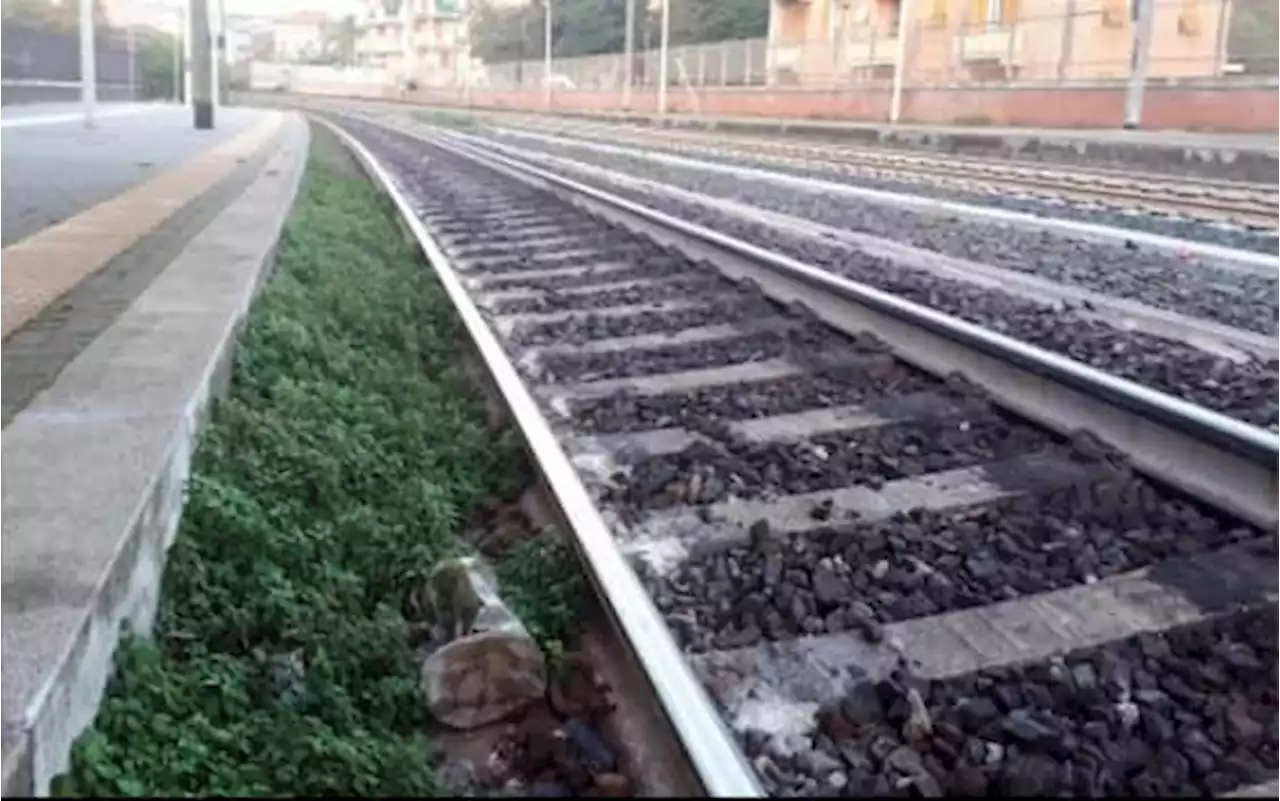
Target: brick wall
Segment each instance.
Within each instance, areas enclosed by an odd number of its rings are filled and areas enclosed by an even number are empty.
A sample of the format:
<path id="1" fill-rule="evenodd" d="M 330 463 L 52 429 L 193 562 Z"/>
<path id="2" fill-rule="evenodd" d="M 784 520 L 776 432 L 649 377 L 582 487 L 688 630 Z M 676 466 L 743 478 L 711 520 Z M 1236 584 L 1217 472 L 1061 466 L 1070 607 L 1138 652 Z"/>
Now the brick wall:
<path id="1" fill-rule="evenodd" d="M 1123 123 L 1124 89 L 1116 85 L 1092 88 L 910 89 L 903 92 L 902 121 L 933 124 L 976 123 L 997 126 L 1080 128 L 1117 128 Z M 671 112 L 727 116 L 789 117 L 883 123 L 888 117 L 889 91 L 882 89 L 836 91 L 793 89 L 700 89 L 696 99 L 683 89 L 670 91 L 667 104 Z M 1243 133 L 1276 133 L 1280 107 L 1275 87 L 1212 88 L 1153 86 L 1145 92 L 1143 128 Z M 553 93 L 553 108 L 566 111 L 607 112 L 622 111 L 619 93 L 608 91 L 561 91 Z M 538 89 L 501 91 L 473 89 L 470 102 L 477 107 L 538 110 L 544 107 L 544 94 Z M 430 104 L 460 105 L 463 99 L 460 90 L 420 90 L 409 97 Z M 632 91 L 631 112 L 650 113 L 656 110 L 656 98 L 651 89 Z"/>

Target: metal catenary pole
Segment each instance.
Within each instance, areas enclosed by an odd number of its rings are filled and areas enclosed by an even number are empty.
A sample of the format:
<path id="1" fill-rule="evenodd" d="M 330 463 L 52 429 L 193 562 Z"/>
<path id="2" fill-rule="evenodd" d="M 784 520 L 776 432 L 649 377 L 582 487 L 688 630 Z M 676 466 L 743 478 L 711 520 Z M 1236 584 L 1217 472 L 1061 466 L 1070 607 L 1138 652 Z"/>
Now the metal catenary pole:
<path id="1" fill-rule="evenodd" d="M 667 111 L 668 59 L 670 24 L 670 0 L 662 0 L 659 66 L 658 107 L 658 115 L 665 115 Z"/>
<path id="2" fill-rule="evenodd" d="M 913 0 L 902 0 L 898 21 L 898 35 L 897 50 L 894 68 L 893 81 L 889 119 L 889 123 L 896 123 L 900 120 L 903 87 L 907 54 L 908 35 L 914 25 L 913 8 L 914 4 Z"/>
<path id="3" fill-rule="evenodd" d="M 625 19 L 625 33 L 624 37 L 625 47 L 622 103 L 625 110 L 630 110 L 632 83 L 633 85 L 635 4 L 636 0 L 625 0 L 626 4 Z"/>
<path id="4" fill-rule="evenodd" d="M 544 106 L 549 110 L 552 102 L 552 28 L 553 24 L 551 0 L 544 0 L 545 7 L 544 32 L 544 68 L 543 72 L 544 82 Z"/>
<path id="5" fill-rule="evenodd" d="M 95 123 L 96 93 L 96 50 L 93 8 L 93 0 L 80 0 L 79 8 L 80 59 L 81 73 L 81 96 L 85 127 L 93 127 Z"/>
<path id="6" fill-rule="evenodd" d="M 1126 93 L 1124 129 L 1137 129 L 1141 123 L 1142 109 L 1149 59 L 1150 41 L 1155 12 L 1153 0 L 1134 0 L 1133 12 L 1135 17 L 1134 36 L 1131 55 L 1131 70 Z"/>
<path id="7" fill-rule="evenodd" d="M 214 107 L 212 97 L 212 84 L 213 58 L 209 19 L 208 0 L 191 0 L 190 23 L 190 36 L 192 49 L 191 70 L 192 99 L 194 127 L 200 131 L 214 128 Z"/>

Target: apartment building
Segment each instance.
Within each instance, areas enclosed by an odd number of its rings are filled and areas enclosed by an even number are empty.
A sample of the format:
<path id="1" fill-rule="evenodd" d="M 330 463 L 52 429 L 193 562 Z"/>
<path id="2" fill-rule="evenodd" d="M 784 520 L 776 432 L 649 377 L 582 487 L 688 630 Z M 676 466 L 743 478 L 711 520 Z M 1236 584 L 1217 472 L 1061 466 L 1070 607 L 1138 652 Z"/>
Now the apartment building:
<path id="1" fill-rule="evenodd" d="M 411 81 L 419 86 L 448 86 L 458 84 L 469 60 L 468 15 L 465 0 L 367 0 L 357 20 L 356 60 L 359 65 L 384 70 L 402 84 Z"/>
<path id="2" fill-rule="evenodd" d="M 903 79 L 910 84 L 963 84 L 1055 81 L 1084 83 L 1122 79 L 1129 74 L 1135 20 L 1132 0 L 771 0 L 769 39 L 771 80 L 781 84 L 857 81 L 891 77 L 897 56 L 900 30 L 908 31 Z M 1214 76 L 1230 70 L 1225 47 L 1233 0 L 1153 0 L 1154 13 L 1148 76 L 1155 79 Z M 908 8 L 911 18 L 902 20 L 903 8 Z"/>

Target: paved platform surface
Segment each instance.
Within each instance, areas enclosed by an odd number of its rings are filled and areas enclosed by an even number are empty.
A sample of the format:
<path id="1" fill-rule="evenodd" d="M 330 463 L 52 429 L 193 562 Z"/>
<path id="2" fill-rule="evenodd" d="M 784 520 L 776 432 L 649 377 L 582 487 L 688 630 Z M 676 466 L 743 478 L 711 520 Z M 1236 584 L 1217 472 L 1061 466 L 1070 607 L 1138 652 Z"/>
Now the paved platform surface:
<path id="1" fill-rule="evenodd" d="M 248 129 L 263 117 L 259 110 L 232 107 L 220 109 L 214 131 L 195 131 L 189 109 L 168 105 L 100 104 L 96 126 L 86 130 L 79 108 L 73 104 L 35 104 L 5 107 L 0 115 L 0 216 L 3 225 L 0 246 L 8 246 L 114 196 L 199 153 Z"/>
<path id="2" fill-rule="evenodd" d="M 279 126 L 281 117 L 255 109 L 223 109 L 214 131 L 194 131 L 189 112 L 173 107 L 117 107 L 105 108 L 100 127 L 87 131 L 80 122 L 58 121 L 3 131 L 5 191 L 24 187 L 18 196 L 37 198 L 60 219 L 3 248 L 2 318 L 4 380 L 0 385 L 4 425 L 57 377 L 61 370 L 113 322 L 226 203 L 243 191 L 267 155 L 263 146 Z M 77 171 L 60 167 L 53 148 L 31 140 L 41 136 L 60 142 L 91 143 L 77 158 L 85 163 Z M 4 114 L 3 123 L 11 126 L 14 120 L 61 120 L 64 109 L 27 107 L 16 119 Z M 24 152 L 32 156 L 15 176 L 7 163 L 14 150 L 10 140 L 20 133 Z M 7 196 L 2 206 L 5 216 L 17 212 Z M 139 170 L 135 161 L 142 155 L 154 166 Z"/>
<path id="3" fill-rule="evenodd" d="M 5 301 L 17 276 L 33 283 L 43 276 L 72 286 L 35 318 L 53 332 L 74 331 L 86 317 L 98 327 L 56 355 L 65 365 L 9 419 L 0 441 L 2 478 L 3 598 L 3 795 L 48 794 L 50 780 L 65 769 L 72 742 L 93 719 L 108 677 L 121 623 L 146 634 L 157 602 L 166 550 L 176 532 L 192 453 L 211 400 L 226 384 L 242 319 L 270 264 L 282 225 L 295 196 L 307 154 L 308 128 L 297 115 L 253 111 L 240 134 L 228 125 L 221 142 L 79 214 L 3 250 Z M 33 329 L 29 323 L 4 341 L 4 377 L 10 380 L 12 351 Z M 132 287 L 102 305 L 102 278 Z M 226 193 L 199 217 L 179 218 L 219 192 Z M 49 316 L 79 291 L 83 305 Z"/>

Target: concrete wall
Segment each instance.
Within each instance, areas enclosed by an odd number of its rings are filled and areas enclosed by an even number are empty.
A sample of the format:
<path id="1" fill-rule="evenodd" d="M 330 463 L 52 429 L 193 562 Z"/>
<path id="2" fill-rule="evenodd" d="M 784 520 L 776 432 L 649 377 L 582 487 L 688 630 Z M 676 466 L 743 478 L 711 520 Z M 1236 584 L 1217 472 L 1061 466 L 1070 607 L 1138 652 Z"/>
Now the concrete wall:
<path id="1" fill-rule="evenodd" d="M 0 87 L 0 104 L 11 105 L 42 103 L 81 102 L 81 89 L 78 83 L 59 84 L 55 82 L 45 83 L 4 82 Z M 126 102 L 136 100 L 133 88 L 126 85 L 111 85 L 99 83 L 96 88 L 96 97 L 99 102 Z"/>
<path id="2" fill-rule="evenodd" d="M 0 77 L 9 82 L 24 81 L 48 81 L 71 82 L 80 80 L 80 49 L 78 32 L 40 30 L 7 20 L 0 28 Z M 95 38 L 95 74 L 99 86 L 127 85 L 129 74 L 129 54 L 127 42 L 120 33 L 98 29 Z M 142 43 L 140 38 L 134 54 L 135 63 L 134 76 L 141 83 L 142 69 L 141 53 Z"/>
<path id="3" fill-rule="evenodd" d="M 903 122 L 932 124 L 974 123 L 991 125 L 1078 128 L 1118 128 L 1123 121 L 1124 89 L 1118 85 L 1086 88 L 998 88 L 908 89 L 903 96 Z M 790 89 L 732 88 L 668 93 L 670 112 L 731 116 L 786 117 L 882 123 L 888 118 L 889 92 L 883 89 L 847 91 Z M 1148 87 L 1142 120 L 1144 128 L 1244 133 L 1276 132 L 1280 109 L 1274 84 L 1233 88 L 1202 88 L 1182 86 Z M 537 110 L 543 108 L 543 96 L 540 90 L 475 90 L 471 92 L 470 102 L 477 107 Z M 621 111 L 620 96 L 615 92 L 574 91 L 553 93 L 554 108 L 570 111 Z M 444 90 L 420 90 L 407 97 L 424 103 L 463 105 L 461 90 Z M 641 113 L 656 111 L 656 96 L 650 91 L 634 90 L 630 110 Z M 366 86 L 359 91 L 315 93 L 346 94 L 353 96 L 399 98 L 398 92 Z"/>

